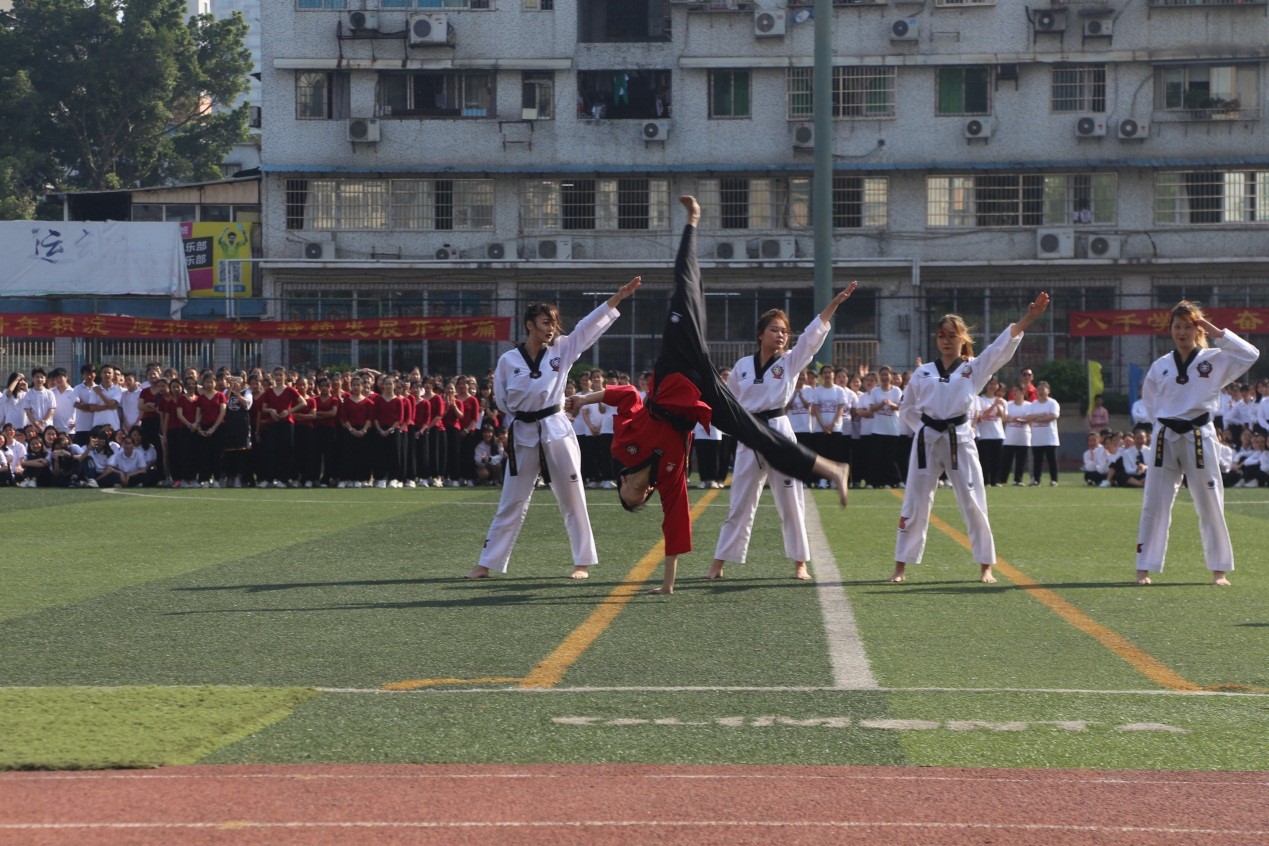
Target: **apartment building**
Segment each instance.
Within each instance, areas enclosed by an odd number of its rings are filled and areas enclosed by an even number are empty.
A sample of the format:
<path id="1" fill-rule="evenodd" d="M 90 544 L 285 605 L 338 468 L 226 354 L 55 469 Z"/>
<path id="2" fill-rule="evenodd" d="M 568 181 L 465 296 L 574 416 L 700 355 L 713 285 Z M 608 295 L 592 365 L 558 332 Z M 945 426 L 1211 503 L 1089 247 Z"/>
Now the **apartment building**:
<path id="1" fill-rule="evenodd" d="M 837 320 L 837 360 L 906 365 L 930 351 L 929 327 L 938 314 L 955 309 L 992 337 L 1042 288 L 1055 294 L 1051 318 L 1030 332 L 1021 362 L 1087 357 L 1104 362 L 1110 386 L 1123 379 L 1126 363 L 1149 361 L 1157 342 L 1147 336 L 1069 338 L 1066 314 L 1077 310 L 1147 308 L 1191 296 L 1213 305 L 1269 306 L 1269 138 L 1264 121 L 1269 8 L 1265 2 L 1180 0 L 833 2 L 833 137 L 816 138 L 812 121 L 813 3 L 635 0 L 289 0 L 264 4 L 261 14 L 265 292 L 283 319 L 517 313 L 534 297 L 555 298 L 573 320 L 631 275 L 643 274 L 646 285 L 592 355 L 609 367 L 647 368 L 654 357 L 681 219 L 674 197 L 694 192 L 706 207 L 698 244 L 710 299 L 711 341 L 722 362 L 750 348 L 757 313 L 782 305 L 798 326 L 812 318 L 811 158 L 816 144 L 832 145 L 835 277 L 866 286 Z M 507 343 L 295 342 L 277 352 L 288 361 L 341 362 L 480 372 Z"/>

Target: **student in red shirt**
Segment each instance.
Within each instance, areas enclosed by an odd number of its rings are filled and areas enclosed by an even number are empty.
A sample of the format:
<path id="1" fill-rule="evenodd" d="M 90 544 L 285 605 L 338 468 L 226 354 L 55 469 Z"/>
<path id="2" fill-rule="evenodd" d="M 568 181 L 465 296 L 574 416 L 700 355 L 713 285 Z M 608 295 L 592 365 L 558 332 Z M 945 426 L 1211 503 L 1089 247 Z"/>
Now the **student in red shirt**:
<path id="1" fill-rule="evenodd" d="M 295 379 L 293 386 L 304 401 L 305 407 L 294 414 L 293 478 L 297 480 L 298 485 L 310 488 L 320 480 L 320 454 L 317 449 L 315 425 L 316 419 L 316 396 L 310 389 L 310 383 L 307 377 L 301 376 Z"/>
<path id="2" fill-rule="evenodd" d="M 341 402 L 339 397 L 333 393 L 331 378 L 323 376 L 316 380 L 317 393 L 310 404 L 315 416 L 315 449 L 320 467 L 320 485 L 327 487 L 334 487 L 338 480 L 338 473 L 336 463 L 336 435 Z"/>
<path id="3" fill-rule="evenodd" d="M 408 402 L 404 396 L 398 396 L 396 391 L 397 383 L 395 377 L 385 376 L 380 381 L 381 392 L 377 397 L 375 404 L 375 430 L 379 438 L 376 477 L 376 487 L 383 488 L 389 487 L 398 488 L 403 487 L 404 466 L 406 450 L 405 434 L 409 424 Z"/>
<path id="4" fill-rule="evenodd" d="M 172 402 L 170 409 L 168 436 L 170 457 L 172 462 L 173 487 L 194 486 L 197 474 L 198 462 L 194 430 L 197 426 L 198 410 L 196 399 L 197 383 L 194 377 L 187 377 L 184 381 L 172 380 Z"/>
<path id="5" fill-rule="evenodd" d="M 818 476 L 837 482 L 842 505 L 846 504 L 849 470 L 788 439 L 741 406 L 718 376 L 706 348 L 706 314 L 694 242 L 701 209 L 693 197 L 680 196 L 688 218 L 675 263 L 675 288 L 663 332 L 663 344 L 650 381 L 647 405 L 640 398 L 637 389 L 628 385 L 614 386 L 584 395 L 578 394 L 567 399 L 566 410 L 574 415 L 586 404 L 601 402 L 617 406 L 611 453 L 622 466 L 618 491 L 624 509 L 640 511 L 655 489 L 662 500 L 665 555 L 663 585 L 651 593 L 672 594 L 679 555 L 692 550 L 691 525 L 686 476 L 693 429 L 698 422 L 708 428 L 713 422 L 761 455 L 774 469 L 806 482 Z M 854 282 L 832 300 L 821 315 L 827 321 L 858 285 Z"/>
<path id="6" fill-rule="evenodd" d="M 154 448 L 157 457 L 156 475 L 159 480 L 163 480 L 166 476 L 164 453 L 165 432 L 160 408 L 168 390 L 168 383 L 160 377 L 152 379 L 140 393 L 139 406 L 141 413 L 140 427 L 142 431 L 145 445 Z"/>
<path id="7" fill-rule="evenodd" d="M 373 458 L 369 431 L 372 425 L 376 409 L 374 399 L 364 394 L 364 378 L 355 374 L 350 381 L 350 396 L 341 402 L 339 420 L 342 447 L 340 451 L 344 461 L 342 469 L 340 486 L 361 488 L 369 482 Z"/>
<path id="8" fill-rule="evenodd" d="M 431 485 L 439 487 L 444 485 L 444 477 L 447 471 L 448 461 L 445 415 L 447 410 L 447 404 L 438 389 L 442 387 L 434 376 L 431 380 L 431 392 L 428 396 L 430 415 L 428 435 L 429 460 L 432 476 Z"/>
<path id="9" fill-rule="evenodd" d="M 457 436 L 451 440 L 450 454 L 451 474 L 458 484 L 464 486 L 474 486 L 474 455 L 475 445 L 480 439 L 477 429 L 480 413 L 480 404 L 472 389 L 472 378 L 458 375 L 455 380 L 455 391 L 453 403 L 457 410 Z"/>
<path id="10" fill-rule="evenodd" d="M 260 410 L 259 421 L 261 447 L 258 486 L 267 488 L 271 483 L 276 487 L 285 487 L 290 478 L 293 459 L 294 429 L 294 413 L 307 409 L 307 403 L 294 388 L 287 384 L 287 372 L 283 367 L 273 369 L 273 385 L 263 391 L 259 399 Z"/>
<path id="11" fill-rule="evenodd" d="M 193 397 L 196 413 L 196 424 L 191 430 L 190 437 L 197 463 L 197 481 L 201 487 L 218 486 L 216 481 L 219 473 L 223 439 L 219 431 L 227 413 L 227 397 L 216 389 L 214 376 L 209 373 L 202 377 L 202 389 Z"/>
<path id="12" fill-rule="evenodd" d="M 417 486 L 430 487 L 431 470 L 429 449 L 431 408 L 429 396 L 431 383 L 421 378 L 411 382 L 411 393 L 414 406 L 412 418 L 407 437 L 409 441 L 407 467 Z"/>

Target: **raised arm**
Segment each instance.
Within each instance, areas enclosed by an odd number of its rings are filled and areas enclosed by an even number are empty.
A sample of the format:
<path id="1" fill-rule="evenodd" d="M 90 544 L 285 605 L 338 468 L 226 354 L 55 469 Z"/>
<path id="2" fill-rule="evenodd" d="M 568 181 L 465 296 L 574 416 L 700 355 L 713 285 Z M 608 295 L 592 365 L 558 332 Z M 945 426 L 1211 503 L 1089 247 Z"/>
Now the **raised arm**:
<path id="1" fill-rule="evenodd" d="M 1028 306 L 1027 310 L 1021 318 L 1010 326 L 1010 336 L 1017 339 L 1032 323 L 1042 315 L 1049 305 L 1050 299 L 1046 292 L 1040 292 L 1036 299 Z"/>

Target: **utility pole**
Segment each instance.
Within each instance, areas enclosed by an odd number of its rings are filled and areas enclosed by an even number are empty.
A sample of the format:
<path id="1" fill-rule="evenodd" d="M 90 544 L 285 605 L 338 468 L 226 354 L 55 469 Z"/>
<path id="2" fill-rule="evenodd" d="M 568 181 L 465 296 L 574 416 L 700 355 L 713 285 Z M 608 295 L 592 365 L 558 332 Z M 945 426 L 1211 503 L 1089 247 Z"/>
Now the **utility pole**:
<path id="1" fill-rule="evenodd" d="M 832 116 L 832 50 L 833 16 L 832 0 L 816 0 L 814 8 L 814 67 L 813 71 L 814 165 L 812 186 L 814 234 L 814 306 L 817 312 L 822 310 L 833 297 L 833 218 L 832 213 L 833 163 Z M 827 344 L 829 361 L 833 358 L 835 331 L 830 328 Z"/>

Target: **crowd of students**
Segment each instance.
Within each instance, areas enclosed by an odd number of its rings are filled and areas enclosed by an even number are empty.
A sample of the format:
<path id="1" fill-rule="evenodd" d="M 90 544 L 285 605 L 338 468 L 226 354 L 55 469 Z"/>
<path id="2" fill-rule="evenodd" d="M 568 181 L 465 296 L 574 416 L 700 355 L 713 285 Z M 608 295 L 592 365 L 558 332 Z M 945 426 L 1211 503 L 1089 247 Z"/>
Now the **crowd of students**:
<path id="1" fill-rule="evenodd" d="M 182 373 L 150 363 L 144 381 L 115 367 L 85 365 L 73 387 L 64 368 L 11 374 L 0 402 L 4 438 L 0 450 L 0 484 L 33 487 L 101 486 L 452 487 L 500 484 L 507 436 L 489 377 L 459 376 L 451 378 L 362 370 L 339 372 L 188 370 Z M 797 440 L 825 457 L 852 465 L 852 487 L 903 487 L 914 434 L 897 413 L 911 374 L 889 368 L 849 370 L 828 365 L 801 372 L 786 412 Z M 980 397 L 972 424 L 987 485 L 1041 485 L 1045 469 L 1056 487 L 1059 404 L 1025 367 L 1012 387 L 993 377 Z M 1254 384 L 1232 384 L 1221 397 L 1221 463 L 1226 487 L 1269 487 L 1269 379 Z M 1086 484 L 1102 487 L 1143 487 L 1152 445 L 1148 423 L 1138 422 L 1132 432 L 1113 431 L 1099 396 L 1085 418 L 1090 430 L 1082 464 Z M 572 419 L 581 452 L 582 476 L 588 488 L 613 489 L 619 469 L 610 454 L 616 408 L 597 403 L 584 405 Z M 718 430 L 696 427 L 692 462 L 702 489 L 724 487 L 735 458 L 735 440 Z M 645 392 L 649 373 L 635 376 L 595 368 L 567 382 L 566 396 L 629 383 Z"/>

